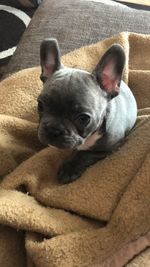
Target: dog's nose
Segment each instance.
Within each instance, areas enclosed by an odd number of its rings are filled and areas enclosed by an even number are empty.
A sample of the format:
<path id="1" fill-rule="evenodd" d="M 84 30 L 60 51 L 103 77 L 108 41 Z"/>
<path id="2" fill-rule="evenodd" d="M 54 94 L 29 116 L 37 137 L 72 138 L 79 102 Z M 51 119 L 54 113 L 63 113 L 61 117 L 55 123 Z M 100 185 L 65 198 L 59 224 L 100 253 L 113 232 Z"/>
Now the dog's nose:
<path id="1" fill-rule="evenodd" d="M 53 125 L 49 123 L 45 123 L 45 128 L 49 136 L 50 136 L 55 138 L 66 134 L 66 131 L 64 127 L 60 125 L 58 126 Z"/>

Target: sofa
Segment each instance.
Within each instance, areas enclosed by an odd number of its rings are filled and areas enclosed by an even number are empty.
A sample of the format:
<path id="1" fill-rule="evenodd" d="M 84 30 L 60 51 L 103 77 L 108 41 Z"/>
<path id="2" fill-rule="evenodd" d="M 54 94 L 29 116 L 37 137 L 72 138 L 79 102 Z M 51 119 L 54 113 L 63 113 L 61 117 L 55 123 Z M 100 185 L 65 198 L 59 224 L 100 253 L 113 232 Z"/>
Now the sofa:
<path id="1" fill-rule="evenodd" d="M 55 163 L 55 156 L 48 151 L 49 148 L 43 149 L 37 139 L 37 117 L 35 117 L 37 104 L 37 93 L 40 91 L 41 83 L 39 79 L 39 68 L 31 68 L 39 65 L 39 50 L 41 41 L 45 38 L 49 37 L 53 37 L 58 39 L 60 45 L 62 56 L 78 48 L 92 44 L 122 32 L 132 32 L 146 34 L 150 34 L 150 20 L 149 11 L 137 10 L 112 1 L 90 0 L 43 0 L 36 10 L 18 45 L 16 50 L 5 70 L 2 78 L 4 79 L 12 74 L 29 67 L 30 69 L 22 71 L 7 79 L 2 81 L 0 105 L 1 115 L 0 131 L 1 135 L 0 152 L 3 152 L 1 159 L 10 160 L 0 177 L 5 176 L 2 182 L 2 188 L 0 206 L 0 218 L 2 225 L 0 229 L 2 236 L 0 242 L 3 249 L 0 253 L 0 266 L 66 266 L 88 266 L 74 264 L 72 258 L 70 265 L 66 263 L 68 259 L 61 249 L 61 244 L 72 254 L 71 246 L 67 245 L 61 241 L 62 235 L 67 238 L 77 233 L 80 237 L 81 228 L 78 229 L 78 222 L 82 228 L 84 237 L 84 231 L 90 237 L 90 228 L 92 223 L 95 240 L 99 240 L 96 235 L 97 231 L 99 227 L 97 214 L 87 221 L 88 212 L 96 213 L 94 209 L 84 213 L 79 201 L 80 220 L 76 215 L 78 210 L 69 207 L 77 202 L 68 202 L 67 196 L 71 197 L 78 195 L 80 201 L 80 191 L 77 192 L 75 185 L 71 185 L 75 193 L 71 195 L 70 190 L 66 187 L 68 194 L 58 194 L 60 189 L 56 181 L 50 180 L 49 171 L 50 166 L 49 160 Z M 122 233 L 125 244 L 126 242 L 126 231 L 131 231 L 130 227 L 126 229 L 125 220 L 118 216 L 117 221 L 105 230 L 106 221 L 109 221 L 111 214 L 111 208 L 110 212 L 103 217 L 100 236 L 104 242 L 106 237 L 109 242 L 109 235 L 113 235 L 113 241 L 117 236 L 117 228 L 120 223 L 122 228 L 127 230 Z M 144 254 L 139 254 L 135 259 L 129 258 L 126 266 L 149 267 L 149 261 L 150 249 Z M 139 77 L 135 78 L 135 69 L 131 67 L 135 65 L 134 55 L 133 56 L 130 64 L 132 79 L 137 86 L 142 81 L 141 77 L 146 77 L 145 71 L 138 72 L 141 68 L 136 65 L 136 69 Z M 82 63 L 82 54 L 86 55 L 87 47 L 63 57 L 66 62 L 72 63 L 72 56 L 74 56 L 74 61 L 78 57 Z M 131 146 L 124 148 L 130 151 L 128 159 L 129 164 L 123 158 L 125 166 L 130 165 L 131 152 L 131 148 L 138 147 L 133 133 Z M 133 158 L 136 166 L 136 158 L 143 153 L 148 148 L 146 140 L 148 140 L 148 135 L 145 134 L 146 138 L 143 142 L 139 142 L 139 147 L 145 145 L 144 149 L 141 153 L 136 153 Z M 85 201 L 85 211 L 89 203 L 96 202 L 99 196 L 99 191 L 97 197 L 90 198 L 86 190 Z M 108 194 L 107 189 L 102 187 L 103 183 L 98 189 L 104 188 L 102 194 L 108 197 L 108 201 L 111 207 L 111 194 Z M 13 162 L 14 165 L 10 171 L 11 154 L 9 147 L 17 160 Z M 134 39 L 135 35 L 131 34 L 130 43 L 132 47 L 130 51 L 134 54 Z M 100 252 L 107 251 L 107 247 L 103 241 L 98 253 L 98 257 Z M 136 194 L 132 205 L 137 209 L 135 204 L 140 198 Z M 115 188 L 116 191 L 123 176 L 122 173 L 118 175 L 119 181 Z M 119 261 L 114 266 L 111 258 L 112 265 L 104 265 L 108 267 L 116 266 L 123 267 Z M 43 244 L 47 242 L 52 242 L 49 251 Z M 149 219 L 149 205 L 146 205 L 145 213 Z M 146 108 L 149 104 L 149 97 L 144 98 Z M 59 209 L 64 200 L 65 203 L 63 213 Z M 117 161 L 113 161 L 113 168 L 117 171 Z M 130 212 L 130 207 L 126 204 L 125 214 Z M 144 132 L 148 129 L 142 120 L 141 127 L 145 127 Z M 141 103 L 141 117 L 144 116 L 144 111 Z M 43 231 L 39 231 L 39 227 L 42 220 Z M 148 60 L 145 60 L 145 70 L 149 65 Z M 53 206 L 53 197 L 59 205 Z M 143 240 L 149 241 L 148 248 L 150 243 L 150 235 Z M 78 254 L 75 250 L 74 255 L 77 263 Z M 40 164 L 36 164 L 35 158 L 38 157 Z M 126 33 L 118 35 L 121 41 L 121 36 L 126 36 Z M 9 259 L 7 265 L 3 265 L 7 258 Z M 104 175 L 106 169 L 105 162 L 103 167 Z M 72 228 L 74 220 L 77 228 Z M 143 175 L 148 184 L 149 178 Z M 51 220 L 53 212 L 55 221 Z M 142 224 L 146 223 L 142 216 Z M 56 247 L 52 246 L 56 239 Z M 149 91 L 146 88 L 147 96 L 149 96 Z M 84 253 L 87 254 L 87 249 L 83 249 Z M 84 182 L 84 178 L 81 182 L 83 188 Z M 143 195 L 149 204 L 149 198 L 147 198 Z M 57 265 L 55 259 L 55 252 L 57 257 Z M 89 266 L 103 266 L 103 265 L 87 265 Z M 59 226 L 55 234 L 55 227 Z M 44 258 L 45 265 L 41 265 Z M 117 200 L 120 201 L 120 192 Z M 127 187 L 125 181 L 121 182 Z M 145 120 L 149 117 L 146 113 Z M 127 257 L 127 252 L 122 255 Z M 3 244 L 3 240 L 6 240 L 6 244 Z M 112 252 L 108 250 L 108 256 Z M 62 257 L 65 263 L 62 263 L 61 258 Z M 114 36 L 111 41 L 116 40 Z M 143 131 L 140 129 L 138 135 Z M 40 179 L 41 188 L 38 183 Z M 4 111 L 7 105 L 7 112 Z M 23 174 L 19 171 L 23 169 Z M 124 176 L 127 177 L 126 170 Z M 38 175 L 33 175 L 35 171 Z M 147 196 L 149 187 L 147 186 Z M 135 54 L 139 51 L 138 47 Z M 148 53 L 149 48 L 145 49 Z M 91 238 L 94 248 L 95 245 Z M 135 243 L 137 250 L 138 252 L 138 247 Z M 20 164 L 19 168 L 15 167 Z M 51 177 L 54 178 L 53 172 Z M 140 248 L 139 253 L 143 250 Z M 134 210 L 131 209 L 131 214 Z M 45 168 L 45 161 L 47 164 Z M 62 230 L 64 226 L 65 231 Z"/>
<path id="2" fill-rule="evenodd" d="M 29 25 L 25 31 L 14 54 L 5 70 L 3 78 L 17 71 L 22 69 L 39 65 L 39 49 L 40 43 L 44 38 L 51 37 L 57 38 L 59 42 L 62 54 L 62 55 L 82 46 L 91 44 L 114 35 L 122 31 L 126 31 L 149 34 L 150 32 L 150 18 L 149 11 L 134 9 L 113 1 L 89 0 L 43 0 L 43 2 L 39 5 L 34 14 Z"/>

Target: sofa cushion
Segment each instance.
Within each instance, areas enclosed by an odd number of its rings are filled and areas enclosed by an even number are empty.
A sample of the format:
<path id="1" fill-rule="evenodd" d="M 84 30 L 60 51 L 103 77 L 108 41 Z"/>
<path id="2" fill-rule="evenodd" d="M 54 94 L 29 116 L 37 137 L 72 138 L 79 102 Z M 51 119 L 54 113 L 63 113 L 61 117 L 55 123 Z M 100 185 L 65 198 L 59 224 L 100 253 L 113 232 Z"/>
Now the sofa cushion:
<path id="1" fill-rule="evenodd" d="M 44 38 L 51 37 L 57 38 L 60 44 L 62 55 L 76 48 L 96 42 L 99 40 L 109 37 L 122 31 L 131 31 L 139 33 L 150 33 L 150 13 L 146 11 L 132 9 L 123 5 L 109 5 L 103 1 L 103 2 L 88 0 L 44 0 L 36 11 L 28 28 L 25 32 L 20 42 L 14 55 L 9 64 L 4 77 L 11 73 L 21 69 L 34 66 L 39 64 L 39 49 L 40 43 Z"/>

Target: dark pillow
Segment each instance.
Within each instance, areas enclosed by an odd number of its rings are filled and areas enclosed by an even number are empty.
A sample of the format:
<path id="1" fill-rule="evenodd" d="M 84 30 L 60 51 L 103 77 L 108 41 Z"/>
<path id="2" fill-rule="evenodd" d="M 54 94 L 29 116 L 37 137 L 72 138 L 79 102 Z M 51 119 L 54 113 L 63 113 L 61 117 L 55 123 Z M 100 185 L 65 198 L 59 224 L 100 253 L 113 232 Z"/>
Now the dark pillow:
<path id="1" fill-rule="evenodd" d="M 41 0 L 16 0 L 16 2 L 19 2 L 22 6 L 27 7 L 36 7 L 43 1 Z"/>
<path id="2" fill-rule="evenodd" d="M 29 23 L 38 5 L 40 4 L 41 0 L 0 0 L 0 6 L 1 4 L 0 13 L 0 26 L 1 24 L 0 31 L 1 40 L 0 45 L 0 76 L 1 76 L 9 60 L 13 54 L 20 39 L 22 35 Z"/>

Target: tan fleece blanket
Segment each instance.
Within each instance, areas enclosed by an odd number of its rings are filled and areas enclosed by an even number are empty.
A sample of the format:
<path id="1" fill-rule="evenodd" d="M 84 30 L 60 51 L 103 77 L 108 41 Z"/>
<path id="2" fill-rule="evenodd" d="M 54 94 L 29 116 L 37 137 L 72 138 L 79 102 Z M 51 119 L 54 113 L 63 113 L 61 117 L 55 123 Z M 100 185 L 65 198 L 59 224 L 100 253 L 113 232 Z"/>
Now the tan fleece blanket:
<path id="1" fill-rule="evenodd" d="M 62 59 L 65 66 L 78 67 L 91 71 L 97 63 L 100 57 L 111 44 L 118 43 L 124 47 L 127 59 L 124 75 L 124 79 L 132 89 L 137 101 L 139 110 L 137 124 L 120 149 L 105 159 L 88 168 L 81 178 L 70 184 L 60 185 L 55 177 L 60 163 L 72 152 L 59 150 L 51 147 L 47 148 L 42 147 L 37 138 L 37 132 L 38 118 L 36 109 L 37 105 L 36 99 L 42 87 L 39 77 L 39 67 L 21 71 L 1 82 L 0 89 L 0 176 L 1 180 L 0 187 L 0 266 L 7 267 L 73 267 L 86 266 L 121 267 L 125 265 L 132 267 L 150 267 L 150 227 L 150 36 L 131 33 L 121 33 L 116 36 L 86 47 L 81 48 L 66 55 Z"/>

